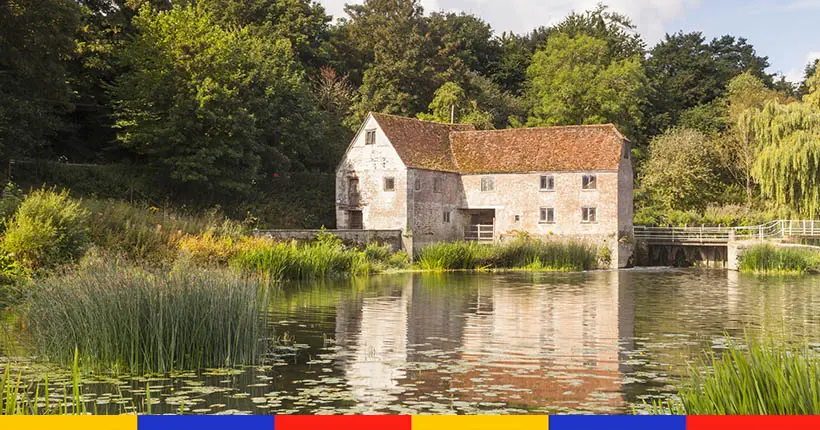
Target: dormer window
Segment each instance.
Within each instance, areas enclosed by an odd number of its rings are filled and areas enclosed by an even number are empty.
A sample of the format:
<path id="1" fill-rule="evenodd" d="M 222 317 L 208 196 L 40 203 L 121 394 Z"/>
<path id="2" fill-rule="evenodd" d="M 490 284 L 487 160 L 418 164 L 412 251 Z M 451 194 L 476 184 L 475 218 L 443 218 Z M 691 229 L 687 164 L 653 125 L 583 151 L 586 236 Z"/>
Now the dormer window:
<path id="1" fill-rule="evenodd" d="M 585 190 L 593 190 L 597 189 L 597 179 L 595 175 L 583 175 L 582 182 L 582 189 Z"/>
<path id="2" fill-rule="evenodd" d="M 376 130 L 367 130 L 365 133 L 365 143 L 366 145 L 370 145 L 375 144 L 376 138 Z"/>

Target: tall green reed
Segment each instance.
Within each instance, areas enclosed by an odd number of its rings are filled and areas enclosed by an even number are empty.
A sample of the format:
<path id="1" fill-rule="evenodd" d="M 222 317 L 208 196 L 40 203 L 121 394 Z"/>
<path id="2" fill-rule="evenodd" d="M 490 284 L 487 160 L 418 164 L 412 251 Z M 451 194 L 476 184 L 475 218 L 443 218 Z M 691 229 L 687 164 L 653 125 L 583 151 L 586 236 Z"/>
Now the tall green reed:
<path id="1" fill-rule="evenodd" d="M 376 258 L 371 254 L 383 254 L 372 250 L 367 253 L 351 248 L 345 247 L 337 237 L 328 234 L 321 236 L 318 240 L 307 243 L 299 243 L 294 241 L 285 243 L 277 243 L 267 247 L 263 247 L 240 253 L 231 259 L 231 265 L 236 268 L 261 274 L 272 280 L 298 280 L 314 278 L 366 275 L 372 271 L 374 261 L 369 258 Z"/>
<path id="2" fill-rule="evenodd" d="M 770 341 L 759 341 L 747 335 L 746 347 L 742 346 L 730 339 L 727 350 L 719 354 L 710 352 L 706 358 L 690 368 L 687 379 L 679 390 L 679 402 L 651 404 L 649 412 L 654 414 L 681 413 L 692 415 L 820 415 L 820 355 L 807 347 L 788 346 Z"/>
<path id="3" fill-rule="evenodd" d="M 192 369 L 257 363 L 265 351 L 266 327 L 263 310 L 266 289 L 257 287 L 259 283 L 226 270 L 205 270 L 193 267 L 183 267 L 170 272 L 124 267 L 108 262 L 40 281 L 33 286 L 27 318 L 28 328 L 37 353 L 60 364 L 70 363 L 72 358 L 70 352 L 76 347 L 84 364 L 96 369 L 136 373 Z"/>
<path id="4" fill-rule="evenodd" d="M 803 273 L 820 271 L 820 252 L 809 249 L 776 247 L 769 245 L 758 245 L 746 249 L 742 255 L 739 268 L 742 272 L 753 273 L 767 273 L 774 274 Z"/>
<path id="5" fill-rule="evenodd" d="M 588 270 L 596 267 L 597 253 L 594 247 L 583 243 L 550 241 L 542 241 L 530 238 L 517 238 L 507 242 L 488 244 L 480 244 L 476 242 L 445 242 L 429 245 L 423 248 L 417 257 L 416 264 L 422 270 L 440 271 L 453 270 L 471 270 L 497 268 L 502 269 L 517 269 L 555 271 L 569 271 Z"/>

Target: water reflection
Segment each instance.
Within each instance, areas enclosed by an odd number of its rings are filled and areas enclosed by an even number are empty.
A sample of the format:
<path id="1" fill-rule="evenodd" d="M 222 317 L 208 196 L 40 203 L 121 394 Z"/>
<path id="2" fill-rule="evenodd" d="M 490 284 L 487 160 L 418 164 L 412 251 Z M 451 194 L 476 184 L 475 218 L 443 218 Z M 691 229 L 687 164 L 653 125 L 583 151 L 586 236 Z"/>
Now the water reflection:
<path id="1" fill-rule="evenodd" d="M 820 277 L 756 277 L 721 271 L 648 269 L 566 274 L 511 273 L 507 274 L 401 274 L 340 282 L 293 285 L 273 295 L 268 312 L 278 337 L 294 341 L 277 350 L 271 365 L 251 368 L 237 374 L 198 372 L 151 382 L 156 412 L 220 413 L 226 412 L 287 413 L 553 413 L 575 412 L 624 413 L 651 397 L 670 396 L 688 364 L 702 356 L 704 349 L 721 350 L 725 333 L 741 337 L 748 328 L 778 339 L 820 345 Z M 94 384 L 92 396 L 98 400 L 119 391 L 139 401 L 145 379 Z"/>
<path id="2" fill-rule="evenodd" d="M 672 393 L 686 364 L 699 357 L 704 348 L 720 347 L 724 334 L 741 335 L 748 327 L 791 340 L 818 340 L 818 327 L 814 317 L 820 306 L 812 278 L 757 278 L 719 271 L 657 270 L 630 270 L 573 274 L 419 274 L 374 278 L 368 288 L 350 288 L 334 302 L 321 305 L 335 308 L 333 366 L 339 370 L 360 411 L 436 412 L 444 409 L 467 412 L 503 410 L 509 412 L 626 411 L 647 397 Z M 300 294 L 283 293 L 284 304 Z M 272 312 L 280 313 L 281 303 Z"/>

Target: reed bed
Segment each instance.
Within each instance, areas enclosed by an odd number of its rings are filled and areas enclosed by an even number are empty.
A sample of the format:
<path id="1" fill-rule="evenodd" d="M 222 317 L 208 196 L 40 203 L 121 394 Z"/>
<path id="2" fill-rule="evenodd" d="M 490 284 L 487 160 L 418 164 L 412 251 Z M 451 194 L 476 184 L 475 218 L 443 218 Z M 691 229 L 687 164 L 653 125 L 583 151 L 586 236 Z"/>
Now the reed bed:
<path id="1" fill-rule="evenodd" d="M 788 347 L 769 342 L 749 340 L 745 348 L 733 342 L 729 342 L 729 349 L 720 355 L 710 354 L 711 367 L 704 363 L 694 366 L 690 372 L 690 379 L 679 392 L 680 401 L 686 414 L 697 415 L 820 415 L 820 358 L 817 353 L 805 347 Z M 656 413 L 663 413 L 662 408 L 657 408 Z"/>
<path id="2" fill-rule="evenodd" d="M 120 267 L 112 263 L 102 263 L 77 272 L 43 280 L 34 285 L 31 295 L 27 323 L 37 353 L 64 366 L 72 361 L 71 353 L 76 347 L 84 364 L 100 370 L 137 373 L 156 372 L 258 363 L 265 350 L 265 325 L 262 309 L 265 302 L 265 289 L 258 289 L 258 283 L 225 270 L 204 270 L 196 268 L 181 268 L 172 272 Z"/>
<path id="3" fill-rule="evenodd" d="M 407 265 L 407 256 L 402 253 L 394 255 L 388 247 L 370 244 L 363 250 L 344 246 L 339 238 L 329 233 L 321 233 L 316 241 L 306 243 L 292 242 L 276 243 L 266 247 L 259 247 L 240 253 L 231 259 L 231 266 L 240 270 L 260 274 L 271 280 L 302 280 L 315 278 L 357 276 L 366 275 L 375 271 L 391 268 L 401 268 Z"/>
<path id="4" fill-rule="evenodd" d="M 791 248 L 777 247 L 769 245 L 759 245 L 748 248 L 744 253 L 741 259 L 739 268 L 742 272 L 768 274 L 799 274 L 820 271 L 820 252 L 814 251 L 810 249 L 800 248 Z"/>
<path id="5" fill-rule="evenodd" d="M 529 238 L 518 238 L 508 242 L 497 244 L 480 244 L 476 242 L 460 242 L 438 243 L 424 247 L 417 257 L 416 263 L 419 269 L 433 271 L 501 269 L 519 269 L 543 271 L 576 271 L 594 269 L 597 265 L 597 253 L 595 248 L 587 244 L 571 242 L 547 242 Z"/>

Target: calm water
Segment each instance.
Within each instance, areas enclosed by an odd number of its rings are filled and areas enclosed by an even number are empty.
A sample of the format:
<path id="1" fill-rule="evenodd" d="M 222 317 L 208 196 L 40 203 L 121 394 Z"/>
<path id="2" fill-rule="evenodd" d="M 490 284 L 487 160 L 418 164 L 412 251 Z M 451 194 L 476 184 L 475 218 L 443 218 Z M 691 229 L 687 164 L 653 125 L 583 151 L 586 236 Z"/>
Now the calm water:
<path id="1" fill-rule="evenodd" d="M 686 366 L 710 348 L 718 350 L 724 346 L 724 334 L 743 336 L 747 328 L 792 341 L 820 344 L 820 277 L 756 277 L 721 271 L 640 269 L 572 274 L 406 274 L 375 277 L 365 280 L 305 285 L 277 293 L 270 305 L 270 318 L 281 344 L 268 365 L 231 372 L 203 372 L 126 381 L 100 381 L 85 388 L 102 412 L 116 402 L 127 405 L 141 402 L 148 381 L 155 403 L 152 411 L 288 413 L 503 413 L 628 412 L 648 398 L 671 395 Z"/>

